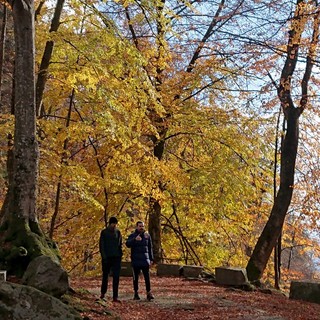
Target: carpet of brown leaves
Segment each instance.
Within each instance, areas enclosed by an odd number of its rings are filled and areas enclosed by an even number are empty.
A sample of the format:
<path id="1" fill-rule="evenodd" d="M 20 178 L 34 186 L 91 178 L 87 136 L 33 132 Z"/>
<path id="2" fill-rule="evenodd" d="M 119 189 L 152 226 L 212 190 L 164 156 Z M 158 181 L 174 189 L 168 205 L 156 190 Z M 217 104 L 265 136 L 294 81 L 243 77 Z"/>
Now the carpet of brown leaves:
<path id="1" fill-rule="evenodd" d="M 100 278 L 75 278 L 71 280 L 71 286 L 76 292 L 74 297 L 82 307 L 82 316 L 92 320 L 121 320 L 153 320 L 162 319 L 196 320 L 217 319 L 222 320 L 226 319 L 233 320 L 320 320 L 320 305 L 303 301 L 291 300 L 279 293 L 263 293 L 259 291 L 248 292 L 237 289 L 229 288 L 198 280 L 187 280 L 183 278 L 167 277 L 158 277 L 154 275 L 151 280 L 152 284 L 152 290 L 155 296 L 155 300 L 148 302 L 140 289 L 141 301 L 132 300 L 133 296 L 132 281 L 131 277 L 120 277 L 119 297 L 123 303 L 117 304 L 111 302 L 111 291 L 107 295 L 107 302 L 95 300 L 99 297 L 100 287 Z M 144 289 L 144 283 L 141 277 L 139 286 Z M 110 279 L 109 287 L 113 283 Z"/>

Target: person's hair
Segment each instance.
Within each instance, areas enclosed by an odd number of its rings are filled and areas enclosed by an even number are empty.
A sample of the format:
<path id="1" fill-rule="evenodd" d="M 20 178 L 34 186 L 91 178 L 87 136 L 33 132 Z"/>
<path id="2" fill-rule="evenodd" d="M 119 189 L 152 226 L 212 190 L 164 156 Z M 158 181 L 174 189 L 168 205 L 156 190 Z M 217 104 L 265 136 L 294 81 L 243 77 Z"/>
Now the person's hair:
<path id="1" fill-rule="evenodd" d="M 136 222 L 136 226 L 138 226 L 138 224 L 144 224 L 142 220 L 141 222 L 140 220 Z"/>
<path id="2" fill-rule="evenodd" d="M 117 224 L 118 222 L 117 218 L 115 217 L 110 217 L 109 222 L 109 224 L 113 224 L 111 223 Z"/>

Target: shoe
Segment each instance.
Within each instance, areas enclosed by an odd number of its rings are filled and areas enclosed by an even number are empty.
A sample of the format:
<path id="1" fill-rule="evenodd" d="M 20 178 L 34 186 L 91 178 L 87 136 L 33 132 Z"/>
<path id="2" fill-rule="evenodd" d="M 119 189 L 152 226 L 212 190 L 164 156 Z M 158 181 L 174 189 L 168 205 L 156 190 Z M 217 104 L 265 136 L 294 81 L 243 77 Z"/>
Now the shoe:
<path id="1" fill-rule="evenodd" d="M 106 302 L 106 299 L 104 294 L 101 294 L 99 299 L 96 300 L 101 300 L 105 302 Z"/>
<path id="2" fill-rule="evenodd" d="M 112 302 L 115 303 L 121 303 L 121 301 L 117 298 L 113 298 Z"/>
<path id="3" fill-rule="evenodd" d="M 154 299 L 154 297 L 152 293 L 150 292 L 148 292 L 147 295 L 147 300 L 150 301 L 153 299 Z"/>
<path id="4" fill-rule="evenodd" d="M 140 300 L 139 294 L 136 292 L 134 295 L 133 301 L 134 300 Z"/>

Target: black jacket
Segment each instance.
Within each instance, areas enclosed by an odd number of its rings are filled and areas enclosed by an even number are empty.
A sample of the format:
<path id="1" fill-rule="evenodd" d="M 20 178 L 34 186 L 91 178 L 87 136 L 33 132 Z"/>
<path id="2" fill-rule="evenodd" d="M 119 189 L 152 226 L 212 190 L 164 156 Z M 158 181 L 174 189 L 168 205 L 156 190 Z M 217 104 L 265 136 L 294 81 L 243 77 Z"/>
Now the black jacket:
<path id="1" fill-rule="evenodd" d="M 143 238 L 140 242 L 135 239 L 139 234 L 139 233 L 136 229 L 128 238 L 126 242 L 126 246 L 130 248 L 131 248 L 131 262 L 133 267 L 142 267 L 150 265 L 150 262 L 154 260 L 153 256 L 152 241 L 149 233 L 145 232 L 139 235 Z"/>
<path id="2" fill-rule="evenodd" d="M 121 257 L 122 255 L 122 237 L 120 231 L 117 229 L 115 229 L 108 227 L 106 229 L 102 230 L 100 236 L 99 247 L 102 259 L 103 260 L 105 260 L 112 257 Z"/>

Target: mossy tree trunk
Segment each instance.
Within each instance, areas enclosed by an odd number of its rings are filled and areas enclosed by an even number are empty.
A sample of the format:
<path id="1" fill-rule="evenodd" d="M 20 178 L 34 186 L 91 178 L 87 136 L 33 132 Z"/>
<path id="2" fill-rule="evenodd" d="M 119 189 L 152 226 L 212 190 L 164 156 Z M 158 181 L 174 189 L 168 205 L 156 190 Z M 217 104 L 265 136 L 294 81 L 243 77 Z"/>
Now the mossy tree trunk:
<path id="1" fill-rule="evenodd" d="M 34 0 L 16 0 L 11 2 L 14 21 L 15 55 L 15 81 L 14 106 L 15 124 L 13 149 L 9 151 L 8 167 L 12 169 L 7 195 L 1 213 L 0 242 L 0 261 L 2 266 L 10 272 L 18 275 L 22 274 L 31 260 L 40 255 L 49 255 L 53 260 L 58 261 L 57 251 L 53 243 L 46 239 L 38 224 L 36 213 L 36 204 L 39 154 L 36 133 L 35 84 L 34 56 L 35 52 L 34 37 Z"/>

